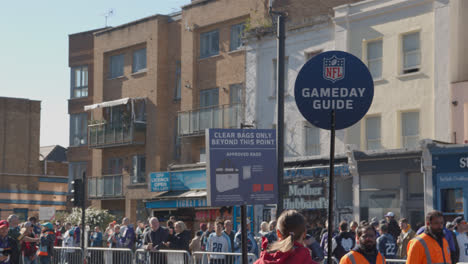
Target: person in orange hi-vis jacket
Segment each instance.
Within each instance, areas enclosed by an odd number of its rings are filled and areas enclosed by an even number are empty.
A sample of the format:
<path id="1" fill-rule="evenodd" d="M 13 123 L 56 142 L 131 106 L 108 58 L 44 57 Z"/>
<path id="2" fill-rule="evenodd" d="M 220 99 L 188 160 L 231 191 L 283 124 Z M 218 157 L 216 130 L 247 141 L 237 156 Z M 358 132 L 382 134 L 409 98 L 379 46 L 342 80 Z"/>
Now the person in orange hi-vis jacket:
<path id="1" fill-rule="evenodd" d="M 443 214 L 438 211 L 430 211 L 426 217 L 426 227 L 424 233 L 411 240 L 408 244 L 407 253 L 408 251 L 407 263 L 416 264 L 443 264 L 441 263 L 447 264 L 452 263 L 451 260 L 449 245 L 444 236 L 443 230 L 444 222 Z"/>
<path id="2" fill-rule="evenodd" d="M 369 225 L 365 225 L 363 226 L 359 226 L 357 230 L 357 236 L 359 241 L 358 245 L 348 253 L 341 258 L 340 264 L 385 264 L 386 262 L 385 258 L 378 252 L 376 245 L 376 231 L 373 226 Z"/>

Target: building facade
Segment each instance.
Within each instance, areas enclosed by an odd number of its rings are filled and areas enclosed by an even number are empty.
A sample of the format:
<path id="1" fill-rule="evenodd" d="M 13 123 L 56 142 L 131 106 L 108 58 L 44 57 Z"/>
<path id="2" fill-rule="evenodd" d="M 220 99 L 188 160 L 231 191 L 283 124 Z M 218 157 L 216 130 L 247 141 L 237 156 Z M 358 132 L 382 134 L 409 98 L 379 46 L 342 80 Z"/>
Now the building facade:
<path id="1" fill-rule="evenodd" d="M 1 179 L 0 188 L 0 201 L 1 207 L 0 216 L 3 220 L 11 214 L 16 214 L 23 220 L 30 216 L 39 216 L 39 207 L 54 207 L 56 211 L 66 210 L 67 178 L 67 164 L 63 160 L 55 161 L 46 156 L 40 156 L 39 142 L 40 138 L 40 116 L 41 102 L 25 99 L 0 97 L 0 148 L 0 175 Z"/>

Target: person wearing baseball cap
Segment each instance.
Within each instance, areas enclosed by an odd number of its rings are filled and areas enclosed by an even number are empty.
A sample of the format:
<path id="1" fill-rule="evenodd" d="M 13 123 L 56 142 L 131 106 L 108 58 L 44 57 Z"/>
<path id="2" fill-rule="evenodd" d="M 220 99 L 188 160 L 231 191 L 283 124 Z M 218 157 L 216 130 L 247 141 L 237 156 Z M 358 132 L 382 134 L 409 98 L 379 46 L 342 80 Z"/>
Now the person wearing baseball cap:
<path id="1" fill-rule="evenodd" d="M 52 262 L 53 254 L 53 250 L 55 239 L 55 234 L 53 225 L 49 222 L 45 222 L 47 223 L 42 224 L 42 233 L 40 239 L 40 244 L 38 252 L 39 258 L 39 262 L 42 264 L 48 264 Z"/>
<path id="2" fill-rule="evenodd" d="M 392 235 L 393 237 L 396 242 L 401 232 L 401 230 L 399 226 L 397 221 L 395 219 L 395 215 L 393 212 L 389 212 L 385 215 L 388 225 L 388 233 Z"/>
<path id="3" fill-rule="evenodd" d="M 12 243 L 15 242 L 11 240 L 14 240 L 8 236 L 9 227 L 9 223 L 5 220 L 1 220 L 0 223 L 0 250 L 1 248 L 0 257 L 0 263 L 3 264 L 11 264 L 10 260 L 12 252 L 12 247 L 16 244 Z"/>

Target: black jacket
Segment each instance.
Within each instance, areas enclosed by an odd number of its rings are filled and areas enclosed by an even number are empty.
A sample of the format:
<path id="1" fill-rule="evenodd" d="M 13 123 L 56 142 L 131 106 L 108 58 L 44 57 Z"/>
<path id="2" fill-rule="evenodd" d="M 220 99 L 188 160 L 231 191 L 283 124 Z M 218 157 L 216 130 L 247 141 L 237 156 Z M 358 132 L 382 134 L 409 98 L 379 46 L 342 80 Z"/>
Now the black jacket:
<path id="1" fill-rule="evenodd" d="M 144 245 L 148 245 L 148 243 L 152 243 L 156 250 L 157 249 L 164 249 L 165 247 L 163 243 L 163 242 L 167 242 L 169 237 L 169 232 L 167 228 L 163 227 L 159 227 L 156 231 L 151 230 L 151 231 L 146 233 L 144 236 Z"/>
<path id="2" fill-rule="evenodd" d="M 355 247 L 355 238 L 351 232 L 340 232 L 338 235 L 333 238 L 334 242 L 336 243 L 336 247 L 333 252 L 333 256 L 337 258 L 339 260 L 347 253 L 352 249 Z"/>
<path id="3" fill-rule="evenodd" d="M 187 230 L 186 230 L 181 233 L 177 234 L 175 234 L 169 238 L 170 245 L 169 246 L 170 249 L 179 250 L 184 250 L 189 251 L 189 244 L 191 240 L 191 236 L 189 231 Z"/>

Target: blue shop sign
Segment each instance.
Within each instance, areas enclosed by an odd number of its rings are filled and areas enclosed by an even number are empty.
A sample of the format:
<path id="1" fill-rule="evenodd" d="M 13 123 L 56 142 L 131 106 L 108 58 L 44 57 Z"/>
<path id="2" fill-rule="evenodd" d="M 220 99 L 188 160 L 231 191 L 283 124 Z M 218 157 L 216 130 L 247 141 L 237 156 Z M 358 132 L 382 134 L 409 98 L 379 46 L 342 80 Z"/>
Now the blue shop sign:
<path id="1" fill-rule="evenodd" d="M 467 172 L 468 174 L 468 150 L 467 148 L 467 153 L 455 154 L 450 154 L 438 155 L 434 154 L 433 159 L 433 164 L 435 167 L 435 169 L 438 173 L 443 172 Z"/>
<path id="2" fill-rule="evenodd" d="M 151 191 L 152 192 L 158 192 L 169 191 L 170 189 L 170 176 L 168 172 L 157 172 L 155 173 L 150 173 Z"/>
<path id="3" fill-rule="evenodd" d="M 198 207 L 206 207 L 207 205 L 207 200 L 205 199 L 185 199 L 183 200 L 166 200 L 147 202 L 146 204 L 146 208 L 177 208 Z"/>
<path id="4" fill-rule="evenodd" d="M 328 177 L 329 175 L 329 167 L 316 167 L 312 168 L 299 168 L 297 169 L 293 168 L 289 169 L 285 169 L 284 173 L 284 177 L 285 179 L 294 178 L 321 178 Z M 350 174 L 348 165 L 339 165 L 334 167 L 334 174 L 338 176 L 345 176 Z"/>

